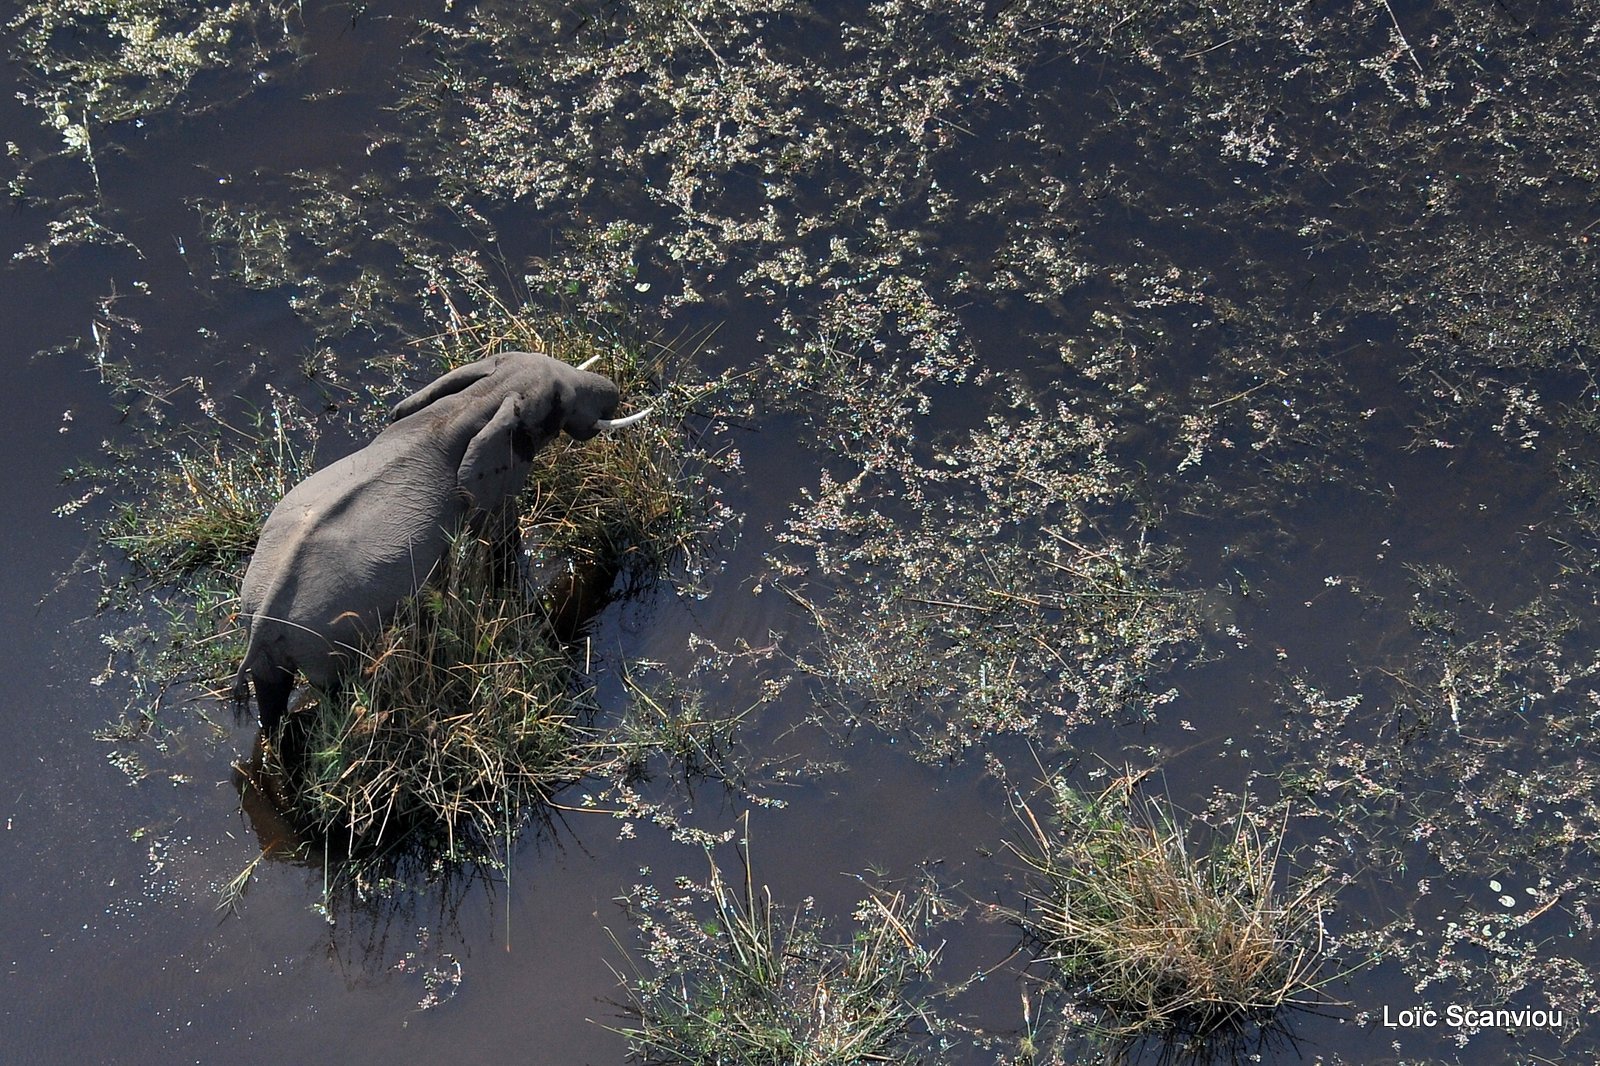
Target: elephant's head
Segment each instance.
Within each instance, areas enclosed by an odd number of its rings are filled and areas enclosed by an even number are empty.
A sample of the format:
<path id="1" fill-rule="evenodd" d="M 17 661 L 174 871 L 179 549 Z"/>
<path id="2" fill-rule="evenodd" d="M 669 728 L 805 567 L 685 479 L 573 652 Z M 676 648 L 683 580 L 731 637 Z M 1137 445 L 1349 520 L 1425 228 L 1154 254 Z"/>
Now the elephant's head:
<path id="1" fill-rule="evenodd" d="M 581 368 L 572 368 L 558 363 L 555 386 L 552 393 L 552 408 L 547 417 L 559 421 L 559 428 L 578 441 L 589 440 L 603 429 L 614 428 L 619 420 L 612 419 L 620 402 L 620 391 L 610 379 Z"/>
<path id="2" fill-rule="evenodd" d="M 392 413 L 396 422 L 460 393 L 475 398 L 468 406 L 490 417 L 506 399 L 514 398 L 515 428 L 501 421 L 510 410 L 493 419 L 503 427 L 512 430 L 519 444 L 535 450 L 564 431 L 577 440 L 588 440 L 599 432 L 630 426 L 651 413 L 649 408 L 620 419 L 613 417 L 620 401 L 619 388 L 609 379 L 586 369 L 597 360 L 592 359 L 578 367 L 539 353 L 513 352 L 497 355 L 457 368 L 401 402 Z"/>
<path id="3" fill-rule="evenodd" d="M 553 373 L 555 381 L 550 391 L 551 407 L 544 415 L 547 438 L 563 431 L 578 441 L 586 441 L 600 432 L 624 428 L 640 421 L 651 413 L 653 406 L 622 418 L 613 418 L 620 400 L 620 391 L 611 380 L 586 369 L 598 360 L 598 355 L 576 368 L 546 357 L 515 353 L 524 357 L 543 360 L 533 372 L 542 383 L 545 370 Z M 531 395 L 540 396 L 540 387 L 535 384 Z M 523 391 L 525 399 L 531 393 Z"/>
<path id="4" fill-rule="evenodd" d="M 615 402 L 602 418 L 596 421 L 592 429 L 586 434 L 575 433 L 569 426 L 567 431 L 577 439 L 586 440 L 593 436 L 595 432 L 616 430 L 630 426 L 649 416 L 653 410 L 653 405 L 646 407 L 635 413 L 621 418 L 613 418 Z M 576 367 L 579 372 L 587 374 L 588 368 L 596 363 L 600 357 L 595 356 Z"/>

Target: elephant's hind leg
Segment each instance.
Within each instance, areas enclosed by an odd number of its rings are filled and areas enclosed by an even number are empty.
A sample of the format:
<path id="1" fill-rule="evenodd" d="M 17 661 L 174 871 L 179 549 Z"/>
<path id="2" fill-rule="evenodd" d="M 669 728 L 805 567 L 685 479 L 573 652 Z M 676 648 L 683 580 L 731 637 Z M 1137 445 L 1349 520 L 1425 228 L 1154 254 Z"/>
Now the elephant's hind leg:
<path id="1" fill-rule="evenodd" d="M 249 675 L 247 666 L 242 662 L 233 681 L 231 694 L 234 705 L 234 714 L 235 722 L 239 723 L 247 712 L 250 696 Z"/>
<path id="2" fill-rule="evenodd" d="M 261 728 L 269 739 L 274 735 L 287 711 L 289 699 L 294 687 L 294 676 L 292 672 L 271 665 L 261 668 L 252 668 L 250 672 L 255 691 Z"/>

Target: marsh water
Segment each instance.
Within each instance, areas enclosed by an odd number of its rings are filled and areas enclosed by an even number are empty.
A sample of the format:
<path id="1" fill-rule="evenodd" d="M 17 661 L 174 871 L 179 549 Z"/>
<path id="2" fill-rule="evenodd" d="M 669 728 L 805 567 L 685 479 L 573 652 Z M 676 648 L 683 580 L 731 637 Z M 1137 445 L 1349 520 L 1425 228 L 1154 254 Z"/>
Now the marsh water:
<path id="1" fill-rule="evenodd" d="M 633 923 L 618 897 L 706 874 L 706 839 L 726 865 L 745 825 L 753 871 L 778 903 L 846 921 L 868 884 L 934 890 L 944 902 L 920 934 L 933 947 L 944 1062 L 1009 1062 L 1061 1021 L 1062 997 L 1002 909 L 1026 906 L 1017 801 L 1055 770 L 1091 786 L 1130 767 L 1201 822 L 1254 803 L 1284 835 L 1281 877 L 1328 877 L 1323 999 L 1244 1051 L 1271 1062 L 1584 1061 L 1596 1054 L 1595 885 L 1600 383 L 1594 379 L 1600 10 L 1584 4 L 1116 5 L 1021 3 L 180 4 L 63 2 L 6 5 L 3 355 L 5 744 L 0 750 L 0 1058 L 15 1062 L 620 1061 Z M 127 567 L 95 532 L 119 501 L 139 498 L 170 447 L 266 408 L 275 388 L 320 424 L 323 461 L 370 433 L 355 412 L 401 354 L 413 384 L 429 373 L 412 344 L 496 304 L 529 307 L 665 345 L 708 390 L 688 429 L 720 458 L 704 475 L 725 509 L 695 563 L 614 601 L 590 622 L 596 691 L 616 711 L 625 670 L 667 680 L 742 718 L 735 785 L 654 763 L 632 817 L 599 782 L 573 785 L 557 815 L 518 834 L 507 867 L 431 868 L 366 897 L 332 894 L 317 856 L 257 861 L 272 827 L 243 809 L 231 766 L 249 755 L 255 731 L 191 688 L 154 689 L 127 633 L 156 633 L 171 590 L 103 608 L 101 590 Z M 1386 1025 L 1403 1011 L 1454 1006 L 1559 1010 L 1561 1026 Z"/>

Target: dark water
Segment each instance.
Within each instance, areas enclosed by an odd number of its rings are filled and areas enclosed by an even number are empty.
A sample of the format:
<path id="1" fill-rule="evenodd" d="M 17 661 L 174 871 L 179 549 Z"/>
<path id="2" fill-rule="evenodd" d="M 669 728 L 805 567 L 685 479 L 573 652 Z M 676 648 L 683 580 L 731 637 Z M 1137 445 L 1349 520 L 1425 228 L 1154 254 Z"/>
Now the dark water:
<path id="1" fill-rule="evenodd" d="M 531 262 L 569 308 L 631 314 L 643 330 L 713 338 L 703 358 L 712 370 L 789 363 L 835 344 L 878 372 L 937 360 L 944 329 L 969 362 L 918 387 L 929 402 L 904 447 L 924 459 L 1015 410 L 1008 386 L 1103 416 L 1134 492 L 1106 509 L 1094 534 L 1148 538 L 1181 554 L 1163 588 L 1200 595 L 1198 635 L 1172 646 L 1148 685 L 1177 695 L 1151 710 L 979 745 L 1006 771 L 1000 781 L 977 751 L 920 761 L 926 721 L 848 728 L 874 713 L 860 690 L 796 681 L 753 715 L 742 742 L 778 768 L 820 760 L 843 768 L 793 779 L 767 768 L 752 789 L 785 805 L 757 807 L 713 784 L 651 783 L 701 829 L 727 831 L 749 810 L 754 863 L 776 899 L 848 915 L 870 870 L 897 881 L 929 871 L 972 909 L 937 930 L 945 981 L 997 968 L 954 1000 L 951 1014 L 993 1035 L 1021 1032 L 1018 933 L 979 914 L 1021 899 L 1008 793 L 1051 765 L 1157 764 L 1175 802 L 1198 811 L 1219 794 L 1305 791 L 1288 839 L 1344 878 L 1330 923 L 1348 967 L 1362 960 L 1358 932 L 1415 916 L 1381 963 L 1328 986 L 1328 1008 L 1292 1019 L 1293 1039 L 1261 1049 L 1265 1061 L 1493 1061 L 1590 1055 L 1594 809 L 1581 756 L 1593 746 L 1593 528 L 1579 472 L 1594 464 L 1590 222 L 1593 149 L 1572 139 L 1595 69 L 1583 12 L 1368 5 L 1339 37 L 1272 40 L 1255 21 L 1138 9 L 1100 24 L 1070 5 L 970 5 L 928 31 L 932 57 L 978 27 L 1021 18 L 1041 41 L 1003 78 L 963 72 L 914 137 L 854 116 L 826 84 L 784 90 L 804 117 L 773 138 L 838 137 L 789 174 L 776 147 L 702 160 L 694 206 L 715 220 L 755 218 L 768 200 L 823 227 L 728 238 L 727 251 L 670 242 L 703 226 L 666 191 L 688 180 L 672 151 L 608 156 L 667 122 L 644 107 L 593 120 L 605 137 L 567 152 L 567 97 L 523 134 L 571 164 L 562 181 L 459 195 L 436 154 L 473 137 L 470 84 L 431 85 L 448 142 L 395 101 L 448 63 L 420 18 L 466 28 L 470 13 L 418 3 L 401 12 L 314 4 L 234 40 L 237 56 L 139 120 L 94 126 L 95 174 L 7 90 L 0 118 L 29 186 L 0 219 L 0 250 L 21 252 L 78 203 L 126 235 L 123 244 L 65 244 L 9 265 L 0 294 L 11 386 L 0 391 L 7 545 L 0 586 L 10 640 L 0 770 L 1 1045 L 20 1062 L 388 1061 L 397 1056 L 573 1063 L 622 1061 L 616 938 L 633 935 L 616 898 L 636 883 L 704 876 L 704 854 L 649 825 L 576 812 L 521 840 L 508 875 L 469 870 L 371 905 L 325 907 L 320 866 L 262 862 L 236 911 L 218 910 L 221 889 L 261 851 L 230 776 L 253 731 L 208 736 L 171 693 L 170 732 L 138 750 L 149 774 L 132 785 L 97 734 L 137 693 L 102 638 L 86 523 L 51 513 L 88 489 L 62 475 L 138 438 L 154 411 L 173 425 L 198 417 L 191 390 L 123 414 L 94 352 L 172 385 L 197 375 L 235 411 L 259 404 L 270 381 L 317 407 L 327 394 L 300 369 L 310 359 L 360 380 L 364 361 L 438 325 L 441 302 L 415 264 L 445 244 L 477 256 L 510 299 Z M 613 607 L 593 622 L 612 690 L 623 658 L 653 660 L 738 708 L 786 669 L 781 655 L 700 673 L 687 634 L 817 658 L 812 619 L 772 584 L 778 562 L 811 563 L 781 540 L 824 469 L 844 481 L 864 466 L 827 388 L 771 392 L 771 413 L 720 428 L 745 461 L 723 491 L 744 522 L 718 545 L 706 596 L 659 593 Z M 540 55 L 584 55 L 646 33 L 644 14 L 552 5 L 529 16 L 524 69 L 472 43 L 448 60 L 538 89 Z M 283 276 L 251 275 L 210 220 L 236 209 L 310 218 L 314 189 L 355 193 L 336 221 L 294 230 Z M 1396 1032 L 1371 1019 L 1421 1004 L 1570 1006 L 1565 1033 Z M 834 69 L 847 27 L 893 23 L 893 5 L 836 16 L 797 6 L 770 18 L 776 49 Z M 1498 917 L 1490 878 L 1562 897 L 1526 929 L 1527 950 L 1449 940 L 1440 929 Z M 744 8 L 692 13 L 719 47 L 666 65 L 680 79 L 738 62 Z M 611 221 L 642 225 L 629 283 L 589 266 Z M 1328 734 L 1306 727 L 1310 691 L 1363 703 Z M 815 573 L 815 602 L 876 595 L 858 573 Z M 885 99 L 929 72 L 883 51 Z M 802 249 L 813 278 L 762 273 L 788 245 Z M 1552 42 L 1572 51 L 1533 78 L 1525 56 Z M 725 127 L 702 123 L 713 146 L 748 124 L 730 97 Z M 5 81 L 37 91 L 41 73 L 13 55 Z M 928 309 L 879 285 L 906 276 L 924 285 Z M 1454 615 L 1432 631 L 1415 619 L 1435 598 Z M 824 268 L 835 235 L 862 265 Z M 1532 781 L 1526 817 L 1497 788 Z M 1431 99 L 1417 104 L 1412 67 L 1429 69 Z M 1084 351 L 1115 352 L 1116 370 L 1096 372 Z M 1513 954 L 1527 978 L 1485 977 Z M 612 84 L 577 74 L 552 93 Z M 1079 47 L 1047 42 L 1078 19 Z M 361 297 L 364 268 L 392 287 Z M 893 512 L 895 489 L 878 484 L 872 504 Z M 1454 572 L 1431 593 L 1419 568 Z M 1574 622 L 1551 637 L 1539 611 Z M 1283 23 L 1332 33 L 1311 13 Z M 963 1043 L 953 1061 L 995 1061 Z M 869 167 L 894 184 L 862 192 Z"/>

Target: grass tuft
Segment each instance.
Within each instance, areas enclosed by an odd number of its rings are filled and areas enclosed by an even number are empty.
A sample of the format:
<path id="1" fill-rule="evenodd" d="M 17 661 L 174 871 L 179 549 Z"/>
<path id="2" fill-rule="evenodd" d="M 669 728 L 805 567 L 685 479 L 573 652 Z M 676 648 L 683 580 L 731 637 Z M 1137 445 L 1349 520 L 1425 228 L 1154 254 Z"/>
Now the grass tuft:
<path id="1" fill-rule="evenodd" d="M 643 1062 L 694 1066 L 736 1062 L 744 1066 L 852 1066 L 871 1063 L 911 1063 L 925 1060 L 913 1039 L 913 1029 L 929 1021 L 910 993 L 913 983 L 926 977 L 936 954 L 920 947 L 910 933 L 915 909 L 902 894 L 872 895 L 854 912 L 854 932 L 844 943 L 830 936 L 827 924 L 804 907 L 784 919 L 765 886 L 757 890 L 746 858 L 743 884 L 729 885 L 713 860 L 706 885 L 684 884 L 688 894 L 667 901 L 645 886 L 629 897 L 651 974 L 634 967 L 632 980 L 625 979 L 634 1026 L 615 1030 L 628 1038 L 632 1055 Z"/>
<path id="2" fill-rule="evenodd" d="M 464 841 L 475 854 L 506 832 L 507 820 L 592 768 L 584 762 L 587 708 L 576 668 L 551 635 L 547 613 L 518 590 L 496 589 L 485 544 L 464 536 L 455 545 L 437 582 L 406 602 L 378 639 L 369 645 L 359 678 L 293 716 L 282 744 L 271 750 L 269 767 L 284 788 L 284 801 L 295 820 L 315 836 L 347 840 L 353 850 L 414 833 L 439 834 L 444 855 L 460 858 Z"/>
<path id="3" fill-rule="evenodd" d="M 152 490 L 137 500 L 119 504 L 108 523 L 104 539 L 123 552 L 140 571 L 154 580 L 172 582 L 204 570 L 241 570 L 255 545 L 266 516 L 286 491 L 311 472 L 312 441 L 295 439 L 306 430 L 283 397 L 275 395 L 270 408 L 258 416 L 253 431 L 242 435 L 242 443 L 228 444 L 217 438 L 185 450 L 171 450 L 171 465 L 156 473 Z"/>
<path id="4" fill-rule="evenodd" d="M 1096 796 L 1080 792 L 1058 776 L 1048 782 L 1055 821 L 1048 829 L 1025 804 L 1019 810 L 1032 839 L 1018 851 L 1036 876 L 1029 913 L 1014 916 L 1040 942 L 1062 988 L 1103 1009 L 1106 1035 L 1116 1039 L 1185 1035 L 1200 1040 L 1265 1022 L 1281 1006 L 1314 1002 L 1323 940 L 1322 909 L 1314 882 L 1286 897 L 1275 882 L 1280 842 L 1265 839 L 1243 812 L 1203 850 L 1195 848 L 1168 803 L 1132 800 L 1137 777 L 1124 776 Z"/>
<path id="5" fill-rule="evenodd" d="M 604 742 L 615 754 L 624 777 L 631 779 L 648 778 L 652 757 L 663 756 L 687 778 L 706 778 L 737 784 L 744 776 L 736 756 L 736 734 L 752 708 L 720 715 L 707 709 L 703 694 L 696 690 L 683 691 L 674 683 L 657 692 L 646 688 L 629 677 L 623 680 L 631 698 L 629 712 Z"/>

